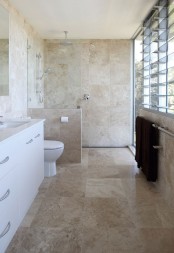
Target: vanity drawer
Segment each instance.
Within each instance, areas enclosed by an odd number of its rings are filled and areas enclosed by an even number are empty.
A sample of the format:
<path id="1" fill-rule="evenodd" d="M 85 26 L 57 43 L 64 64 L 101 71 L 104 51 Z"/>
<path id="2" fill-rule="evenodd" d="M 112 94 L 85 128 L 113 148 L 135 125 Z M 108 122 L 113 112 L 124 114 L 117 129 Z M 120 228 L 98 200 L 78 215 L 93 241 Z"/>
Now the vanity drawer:
<path id="1" fill-rule="evenodd" d="M 5 215 L 5 217 L 2 217 L 0 225 L 0 252 L 3 253 L 4 253 L 8 246 L 10 241 L 11 241 L 19 225 L 19 223 L 14 214 L 13 211 L 16 212 L 15 208 L 14 210 Z"/>
<path id="2" fill-rule="evenodd" d="M 0 180 L 11 170 L 12 170 L 14 166 L 16 163 L 17 146 L 16 149 L 12 140 L 12 143 L 8 143 L 0 144 Z"/>
<path id="3" fill-rule="evenodd" d="M 4 252 L 17 229 L 19 225 L 19 208 L 18 187 L 18 181 L 17 183 L 18 174 L 16 168 L 0 181 L 0 252 L 2 253 Z"/>
<path id="4" fill-rule="evenodd" d="M 43 139 L 43 125 L 41 124 L 37 124 L 39 125 L 35 125 L 25 130 L 25 133 L 22 137 L 22 141 L 25 146 L 26 144 L 30 146 L 29 144 L 33 143 L 41 139 L 42 141 Z"/>

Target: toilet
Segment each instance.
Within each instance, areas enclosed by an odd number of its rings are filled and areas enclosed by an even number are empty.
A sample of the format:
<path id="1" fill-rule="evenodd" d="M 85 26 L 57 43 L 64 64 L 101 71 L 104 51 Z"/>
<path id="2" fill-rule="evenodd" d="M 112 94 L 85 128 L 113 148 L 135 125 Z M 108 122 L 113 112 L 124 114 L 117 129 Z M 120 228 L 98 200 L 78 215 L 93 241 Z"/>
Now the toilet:
<path id="1" fill-rule="evenodd" d="M 46 177 L 50 177 L 56 175 L 56 160 L 62 155 L 64 148 L 64 143 L 60 142 L 61 141 L 48 140 L 44 140 L 44 176 Z"/>

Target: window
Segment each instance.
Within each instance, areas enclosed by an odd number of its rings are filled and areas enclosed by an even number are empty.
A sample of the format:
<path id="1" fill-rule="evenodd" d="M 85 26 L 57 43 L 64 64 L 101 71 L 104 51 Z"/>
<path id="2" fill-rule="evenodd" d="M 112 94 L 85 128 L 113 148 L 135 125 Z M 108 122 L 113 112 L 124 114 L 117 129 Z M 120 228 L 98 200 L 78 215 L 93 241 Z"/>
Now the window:
<path id="1" fill-rule="evenodd" d="M 134 92 L 134 118 L 133 123 L 134 121 L 133 130 L 134 128 L 133 141 L 134 146 L 135 144 L 135 120 L 138 115 L 139 108 L 141 107 L 143 102 L 142 99 L 142 87 L 143 79 L 142 70 L 143 66 L 142 57 L 142 37 L 139 32 L 134 41 L 134 85 L 135 83 Z"/>
<path id="2" fill-rule="evenodd" d="M 149 15 L 143 23 L 142 40 L 142 80 L 142 105 L 146 108 L 148 108 L 156 110 L 167 113 L 174 113 L 174 1 L 161 0 L 156 4 Z"/>

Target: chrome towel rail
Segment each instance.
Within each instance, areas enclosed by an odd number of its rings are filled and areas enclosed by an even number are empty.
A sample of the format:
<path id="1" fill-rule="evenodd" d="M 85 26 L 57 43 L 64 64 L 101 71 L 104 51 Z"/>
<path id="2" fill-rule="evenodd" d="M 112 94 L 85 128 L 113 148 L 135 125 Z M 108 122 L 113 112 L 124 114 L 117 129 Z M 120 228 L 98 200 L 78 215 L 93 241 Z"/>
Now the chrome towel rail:
<path id="1" fill-rule="evenodd" d="M 169 131 L 163 127 L 161 127 L 156 124 L 152 124 L 152 126 L 165 133 L 172 137 L 174 137 L 174 133 L 173 133 Z"/>
<path id="2" fill-rule="evenodd" d="M 153 148 L 159 150 L 157 149 L 162 149 L 163 147 L 158 145 L 157 146 L 153 146 Z"/>

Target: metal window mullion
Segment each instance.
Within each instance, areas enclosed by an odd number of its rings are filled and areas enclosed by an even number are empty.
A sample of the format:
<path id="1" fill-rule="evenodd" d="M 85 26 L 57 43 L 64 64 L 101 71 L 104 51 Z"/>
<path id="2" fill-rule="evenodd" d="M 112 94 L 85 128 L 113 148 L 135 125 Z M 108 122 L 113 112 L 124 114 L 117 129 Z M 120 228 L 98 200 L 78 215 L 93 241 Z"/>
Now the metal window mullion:
<path id="1" fill-rule="evenodd" d="M 149 48 L 150 46 L 149 51 L 149 67 L 150 65 L 149 72 L 149 108 L 151 104 L 151 70 L 152 72 L 151 67 L 152 60 L 151 57 L 151 52 L 152 42 L 151 44 L 152 40 L 152 30 L 151 33 L 149 35 Z"/>
<path id="2" fill-rule="evenodd" d="M 165 21 L 166 31 L 166 114 L 168 111 L 168 56 L 167 58 L 168 52 L 168 9 L 167 11 L 167 17 Z"/>
<path id="3" fill-rule="evenodd" d="M 167 101 L 167 106 L 166 104 L 167 108 L 169 104 L 169 93 L 168 89 L 169 85 L 169 79 L 168 74 L 167 74 L 166 81 L 166 87 Z M 169 26 L 168 27 L 169 22 L 170 14 L 168 11 L 167 21 L 167 25 L 166 23 L 167 27 L 167 46 L 169 42 L 169 28 L 174 24 L 172 24 Z M 167 56 L 167 62 L 166 64 L 167 72 L 168 72 L 169 69 L 168 58 Z M 169 54 L 168 48 L 167 50 L 167 55 Z M 172 11 L 173 13 L 174 11 L 174 7 Z M 167 111 L 172 109 L 171 108 L 166 111 L 169 112 Z M 172 39 L 171 37 L 170 41 Z M 173 51 L 172 53 L 174 53 Z M 174 36 L 173 37 L 174 39 Z"/>
<path id="4" fill-rule="evenodd" d="M 159 38 L 158 41 L 158 85 L 160 81 L 161 81 L 159 77 L 160 76 L 159 71 L 159 66 L 160 52 L 159 51 L 160 45 Z M 158 32 L 158 38 L 160 37 L 160 29 Z M 156 87 L 158 87 L 158 91 L 157 94 L 159 95 L 159 85 Z M 157 103 L 159 106 L 159 96 L 158 98 L 158 103 Z M 160 13 L 158 13 L 158 17 L 160 17 Z M 160 24 L 158 21 L 158 26 L 160 26 Z M 159 107 L 157 107 L 157 108 L 159 112 Z"/>
<path id="5" fill-rule="evenodd" d="M 167 55 L 168 45 L 166 45 L 165 55 L 166 59 L 165 66 L 166 71 L 165 78 L 166 83 L 165 88 L 165 94 L 167 95 Z M 168 34 L 167 33 L 167 20 L 166 17 L 163 21 L 164 26 L 165 30 L 163 33 L 163 35 L 166 39 L 165 38 L 165 43 L 167 43 Z M 160 15 L 165 16 L 167 17 L 167 10 L 163 8 L 162 9 L 159 14 L 159 18 L 160 17 L 162 16 Z M 166 107 L 165 109 L 167 114 L 168 101 L 167 103 L 167 96 L 164 96 L 165 98 L 165 102 Z M 160 103 L 158 103 L 161 107 L 158 109 L 163 108 L 165 107 L 162 107 Z M 159 51 L 159 58 L 161 54 Z M 159 23 L 159 27 L 161 24 L 162 23 Z M 158 92 L 159 90 L 159 85 L 158 87 Z M 160 44 L 160 42 L 157 43 Z M 161 48 L 161 45 L 160 46 Z M 159 92 L 158 93 L 159 95 Z"/>
<path id="6" fill-rule="evenodd" d="M 166 78 L 166 104 L 167 110 L 166 108 L 166 113 L 168 113 L 168 106 L 169 100 L 168 102 L 169 97 L 168 94 L 169 96 L 168 91 L 168 56 L 167 58 L 168 52 L 168 40 L 169 36 L 168 29 L 169 17 L 169 13 L 167 13 L 166 26 L 166 41 L 167 45 L 166 56 L 167 61 L 166 59 L 166 71 L 167 69 L 166 73 L 167 71 Z"/>
<path id="7" fill-rule="evenodd" d="M 143 78 L 144 76 L 143 81 L 143 95 L 142 93 L 143 100 L 143 104 L 145 104 L 145 100 L 144 99 L 145 97 L 143 96 L 145 91 L 144 92 L 144 87 L 148 85 L 146 84 L 145 86 L 145 81 L 146 80 L 147 83 L 147 78 L 145 79 L 145 74 L 146 76 L 147 74 L 147 72 L 145 68 L 145 61 L 146 63 L 148 62 L 149 67 L 150 65 L 150 52 L 148 49 L 148 56 L 146 51 L 145 53 L 144 47 L 149 47 L 150 47 L 150 42 L 149 37 L 151 32 L 149 28 L 149 24 L 148 21 L 145 25 L 145 29 L 143 35 L 143 51 L 142 49 L 143 57 Z M 150 67 L 148 70 L 148 74 L 150 75 Z M 144 44 L 144 42 L 146 42 L 146 46 Z M 148 79 L 148 84 L 149 82 L 149 77 Z M 147 97 L 149 95 L 148 93 Z M 146 30 L 146 34 L 145 32 Z M 146 65 L 147 67 L 147 64 Z"/>

